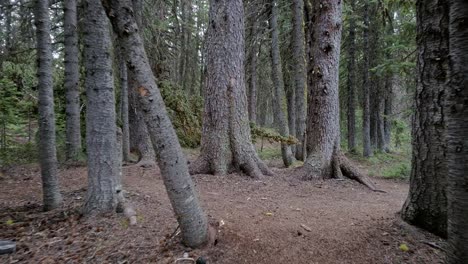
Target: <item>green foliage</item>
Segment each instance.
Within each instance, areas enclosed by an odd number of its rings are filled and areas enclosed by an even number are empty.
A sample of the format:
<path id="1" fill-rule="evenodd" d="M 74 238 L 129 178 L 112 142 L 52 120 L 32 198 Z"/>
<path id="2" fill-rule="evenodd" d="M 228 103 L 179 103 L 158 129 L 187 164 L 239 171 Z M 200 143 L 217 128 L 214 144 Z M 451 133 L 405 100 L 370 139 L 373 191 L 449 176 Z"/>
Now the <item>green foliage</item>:
<path id="1" fill-rule="evenodd" d="M 400 162 L 402 163 L 397 163 L 387 168 L 382 171 L 382 175 L 384 178 L 401 179 L 408 179 L 410 175 L 411 169 L 411 167 L 410 162 Z"/>
<path id="2" fill-rule="evenodd" d="M 168 81 L 161 81 L 159 84 L 162 96 L 166 105 L 169 115 L 174 126 L 180 142 L 183 147 L 188 147 L 193 148 L 200 145 L 201 135 L 201 124 L 203 109 L 203 101 L 201 97 L 197 96 L 191 96 L 176 87 Z"/>
<path id="3" fill-rule="evenodd" d="M 266 139 L 271 143 L 275 142 L 284 143 L 289 145 L 293 145 L 298 143 L 298 140 L 294 137 L 290 135 L 290 136 L 286 137 L 282 136 L 277 132 L 271 129 L 257 126 L 253 123 L 250 123 L 251 132 L 253 141 L 255 142 L 255 140 L 259 138 Z"/>

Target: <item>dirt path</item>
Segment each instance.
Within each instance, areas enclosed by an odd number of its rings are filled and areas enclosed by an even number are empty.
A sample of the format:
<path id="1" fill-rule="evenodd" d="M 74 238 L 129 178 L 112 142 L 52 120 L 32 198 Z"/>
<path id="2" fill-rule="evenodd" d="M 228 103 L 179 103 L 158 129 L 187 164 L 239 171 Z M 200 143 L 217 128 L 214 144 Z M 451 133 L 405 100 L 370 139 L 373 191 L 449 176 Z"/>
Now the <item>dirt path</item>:
<path id="1" fill-rule="evenodd" d="M 0 256 L 1 263 L 172 263 L 187 250 L 194 257 L 203 256 L 211 263 L 399 263 L 442 263 L 442 251 L 429 246 L 423 242 L 444 242 L 430 235 L 404 228 L 395 222 L 395 214 L 401 207 L 407 192 L 408 184 L 374 178 L 377 185 L 388 193 L 375 193 L 351 181 L 304 182 L 293 179 L 293 169 L 275 169 L 276 176 L 254 181 L 240 175 L 230 175 L 226 177 L 215 177 L 207 175 L 194 176 L 205 209 L 213 223 L 224 222 L 219 231 L 216 245 L 202 250 L 190 251 L 179 244 L 179 236 L 168 238 L 173 233 L 177 226 L 158 170 L 146 170 L 135 166 L 124 168 L 124 183 L 128 192 L 128 196 L 138 212 L 138 226 L 130 227 L 122 216 L 94 219 L 82 219 L 78 211 L 85 196 L 86 168 L 63 169 L 61 175 L 67 205 L 65 209 L 47 213 L 40 213 L 40 184 L 37 166 L 13 168 L 0 179 L 0 239 L 15 239 L 18 244 L 18 252 L 10 256 Z M 410 250 L 405 252 L 398 248 L 404 242 Z"/>

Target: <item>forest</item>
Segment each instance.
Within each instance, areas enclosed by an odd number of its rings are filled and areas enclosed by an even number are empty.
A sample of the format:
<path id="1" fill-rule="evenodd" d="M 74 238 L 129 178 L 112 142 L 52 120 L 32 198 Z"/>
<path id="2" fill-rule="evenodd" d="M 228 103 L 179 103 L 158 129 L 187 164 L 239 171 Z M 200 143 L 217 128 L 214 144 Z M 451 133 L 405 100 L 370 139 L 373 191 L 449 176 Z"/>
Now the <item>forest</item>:
<path id="1" fill-rule="evenodd" d="M 468 0 L 0 0 L 0 263 L 222 263 L 320 263 L 427 263 L 468 264 Z"/>

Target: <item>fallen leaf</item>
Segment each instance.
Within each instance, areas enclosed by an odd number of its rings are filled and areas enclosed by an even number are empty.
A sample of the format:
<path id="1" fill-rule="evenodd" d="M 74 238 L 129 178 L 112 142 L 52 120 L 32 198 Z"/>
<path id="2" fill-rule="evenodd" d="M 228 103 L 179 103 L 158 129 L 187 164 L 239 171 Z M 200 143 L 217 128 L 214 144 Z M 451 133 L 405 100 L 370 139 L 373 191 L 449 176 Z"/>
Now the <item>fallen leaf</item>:
<path id="1" fill-rule="evenodd" d="M 400 249 L 401 250 L 405 252 L 409 251 L 409 249 L 407 245 L 403 243 L 402 244 L 401 243 L 399 247 Z"/>
<path id="2" fill-rule="evenodd" d="M 303 224 L 299 225 L 304 229 L 309 232 L 313 231 L 312 230 L 311 228 Z"/>

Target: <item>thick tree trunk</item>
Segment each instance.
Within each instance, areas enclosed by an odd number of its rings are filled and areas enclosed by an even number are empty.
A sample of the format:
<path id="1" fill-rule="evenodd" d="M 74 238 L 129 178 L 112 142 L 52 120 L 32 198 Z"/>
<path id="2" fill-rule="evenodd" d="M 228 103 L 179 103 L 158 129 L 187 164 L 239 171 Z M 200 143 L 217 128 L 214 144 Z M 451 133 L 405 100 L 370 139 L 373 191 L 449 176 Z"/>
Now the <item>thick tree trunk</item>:
<path id="1" fill-rule="evenodd" d="M 285 114 L 283 110 L 282 103 L 284 96 L 284 85 L 279 43 L 278 14 L 278 7 L 276 1 L 272 1 L 271 6 L 270 26 L 272 43 L 271 47 L 272 71 L 271 70 L 274 89 L 273 104 L 274 106 L 273 111 L 275 118 L 277 121 L 278 130 L 281 136 L 285 137 L 289 137 L 289 129 Z M 291 149 L 289 145 L 282 143 L 281 148 L 283 162 L 286 167 L 290 166 L 293 161 L 293 157 Z"/>
<path id="2" fill-rule="evenodd" d="M 316 18 L 312 31 L 311 42 L 313 45 L 311 49 L 313 61 L 312 62 L 312 75 L 309 83 L 308 104 L 307 137 L 307 151 L 308 155 L 301 172 L 303 179 L 321 178 L 325 179 L 334 177 L 333 163 L 337 160 L 340 149 L 339 99 L 338 96 L 339 60 L 342 22 L 341 20 L 342 2 L 339 0 L 330 0 L 324 1 L 314 0 L 312 4 L 313 11 L 312 16 Z"/>
<path id="3" fill-rule="evenodd" d="M 129 118 L 129 102 L 128 83 L 127 68 L 125 60 L 123 55 L 119 53 L 120 82 L 121 88 L 121 110 L 122 132 L 122 156 L 124 162 L 130 162 L 130 141 Z"/>
<path id="4" fill-rule="evenodd" d="M 60 192 L 57 169 L 56 142 L 53 85 L 52 70 L 52 49 L 50 37 L 50 24 L 48 0 L 35 0 L 34 5 L 34 11 L 36 31 L 37 59 L 38 63 L 37 72 L 38 82 L 37 89 L 38 87 L 39 133 L 39 159 L 41 170 L 44 210 L 51 210 L 59 207 L 62 203 L 62 197 Z"/>
<path id="5" fill-rule="evenodd" d="M 348 59 L 347 70 L 348 74 L 347 79 L 347 131 L 348 151 L 352 153 L 356 152 L 356 94 L 355 90 L 356 76 L 356 38 L 355 34 L 356 30 L 356 23 L 354 15 L 350 15 L 349 22 L 349 36 Z M 352 14 L 356 11 L 355 4 L 356 0 L 351 0 L 351 14 Z"/>
<path id="6" fill-rule="evenodd" d="M 363 125 L 362 129 L 363 143 L 363 153 L 364 157 L 368 157 L 372 155 L 371 141 L 370 116 L 370 84 L 369 69 L 370 71 L 369 62 L 369 24 L 369 4 L 367 0 L 366 0 L 364 4 L 364 18 L 363 41 L 363 59 L 364 63 L 363 74 L 363 88 L 362 92 L 363 104 Z"/>
<path id="7" fill-rule="evenodd" d="M 428 1 L 417 1 L 418 81 L 416 90 L 412 132 L 412 166 L 410 178 L 410 188 L 408 196 L 400 214 L 406 222 L 423 228 L 438 235 L 445 237 L 447 233 L 446 184 L 447 165 L 446 160 L 446 146 L 444 142 L 445 112 L 443 107 L 444 89 L 447 78 L 448 56 L 448 5 L 443 1 L 432 0 Z"/>
<path id="8" fill-rule="evenodd" d="M 293 16 L 293 27 L 292 40 L 293 44 L 294 76 L 295 90 L 294 94 L 295 98 L 295 116 L 296 120 L 295 129 L 295 136 L 299 142 L 296 147 L 295 156 L 297 160 L 304 160 L 304 153 L 303 149 L 306 121 L 305 101 L 306 79 L 305 50 L 304 45 L 305 40 L 304 35 L 304 29 L 303 25 L 304 21 L 303 17 L 304 11 L 304 5 L 303 0 L 293 0 L 292 6 Z"/>
<path id="9" fill-rule="evenodd" d="M 208 226 L 207 219 L 201 208 L 192 179 L 189 174 L 186 160 L 179 143 L 174 129 L 168 116 L 166 108 L 152 72 L 135 19 L 132 4 L 129 0 L 104 0 L 104 5 L 122 46 L 122 54 L 126 55 L 127 66 L 137 84 L 138 99 L 143 111 L 145 120 L 154 149 L 157 150 L 157 159 L 169 198 L 182 231 L 183 242 L 189 247 L 198 247 L 206 243 L 208 236 Z"/>
<path id="10" fill-rule="evenodd" d="M 65 44 L 64 65 L 65 69 L 64 84 L 66 92 L 66 160 L 76 160 L 81 153 L 81 139 L 80 116 L 80 102 L 79 79 L 80 74 L 79 69 L 79 50 L 78 43 L 77 20 L 77 5 L 76 0 L 70 0 L 64 2 L 64 40 Z"/>
<path id="11" fill-rule="evenodd" d="M 468 169 L 468 89 L 467 85 L 468 81 L 468 27 L 465 25 L 468 20 L 468 2 L 464 0 L 450 0 L 450 23 L 449 21 L 450 50 L 449 74 L 450 78 L 447 87 L 447 117 L 446 121 L 447 125 L 447 133 L 448 183 L 447 195 L 448 201 L 448 241 L 447 264 L 467 263 L 468 259 L 468 177 L 467 173 Z"/>
<path id="12" fill-rule="evenodd" d="M 192 174 L 198 174 L 205 173 L 225 175 L 232 170 L 241 170 L 252 177 L 257 178 L 265 174 L 272 175 L 272 173 L 258 156 L 254 146 L 251 141 L 251 136 L 247 111 L 247 98 L 245 89 L 244 74 L 244 12 L 241 0 L 221 0 L 210 2 L 210 16 L 206 42 L 207 48 L 207 75 L 204 94 L 205 94 L 201 155 L 191 167 Z"/>
<path id="13" fill-rule="evenodd" d="M 120 162 L 117 158 L 121 157 L 117 143 L 117 134 L 113 76 L 112 71 L 111 42 L 108 19 L 100 2 L 92 0 L 84 0 L 84 20 L 83 24 L 84 34 L 84 56 L 86 72 L 85 83 L 87 99 L 86 124 L 86 138 L 88 162 L 88 184 L 87 197 L 84 207 L 84 213 L 88 215 L 115 212 L 118 201 L 117 189 L 119 184 Z"/>

